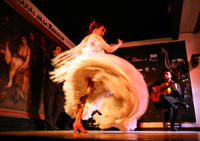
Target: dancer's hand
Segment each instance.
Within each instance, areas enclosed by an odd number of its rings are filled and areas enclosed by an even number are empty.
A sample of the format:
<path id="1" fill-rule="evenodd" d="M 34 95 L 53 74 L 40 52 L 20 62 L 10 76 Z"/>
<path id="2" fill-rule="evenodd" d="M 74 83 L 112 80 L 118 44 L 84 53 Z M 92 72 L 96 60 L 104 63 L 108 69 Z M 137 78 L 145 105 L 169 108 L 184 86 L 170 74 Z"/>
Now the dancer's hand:
<path id="1" fill-rule="evenodd" d="M 123 42 L 122 40 L 118 38 L 117 41 L 119 46 L 121 46 Z"/>

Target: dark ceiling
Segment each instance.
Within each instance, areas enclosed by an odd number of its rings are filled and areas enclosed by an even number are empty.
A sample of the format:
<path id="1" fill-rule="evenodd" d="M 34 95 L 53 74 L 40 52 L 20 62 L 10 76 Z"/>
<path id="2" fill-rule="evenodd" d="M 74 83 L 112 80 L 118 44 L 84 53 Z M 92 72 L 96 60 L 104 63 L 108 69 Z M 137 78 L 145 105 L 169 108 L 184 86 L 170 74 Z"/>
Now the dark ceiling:
<path id="1" fill-rule="evenodd" d="M 117 38 L 121 38 L 124 42 L 150 39 L 166 37 L 172 37 L 176 40 L 179 27 L 182 4 L 182 0 L 124 0 L 120 1 L 108 0 L 99 0 L 101 1 L 93 0 L 57 0 L 51 1 L 35 0 L 31 0 L 32 3 L 51 21 L 71 40 L 76 44 L 78 44 L 84 36 L 88 29 L 89 24 L 94 19 L 103 23 L 107 26 L 108 29 L 105 38 L 108 43 L 112 43 L 116 42 Z"/>

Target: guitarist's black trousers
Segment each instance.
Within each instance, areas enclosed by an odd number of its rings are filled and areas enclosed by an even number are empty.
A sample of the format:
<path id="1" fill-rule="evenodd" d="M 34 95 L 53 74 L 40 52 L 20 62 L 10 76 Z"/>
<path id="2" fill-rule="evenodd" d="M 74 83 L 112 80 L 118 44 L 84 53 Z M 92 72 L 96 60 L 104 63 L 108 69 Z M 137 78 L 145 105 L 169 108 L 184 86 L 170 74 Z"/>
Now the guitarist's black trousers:
<path id="1" fill-rule="evenodd" d="M 169 121 L 170 119 L 171 128 L 173 128 L 176 121 L 177 121 L 178 113 L 178 106 L 183 106 L 185 108 L 187 104 L 174 97 L 170 95 L 163 95 L 165 94 L 161 95 L 160 94 L 160 98 L 158 104 L 157 102 L 157 107 L 160 108 L 167 108 L 169 111 Z"/>

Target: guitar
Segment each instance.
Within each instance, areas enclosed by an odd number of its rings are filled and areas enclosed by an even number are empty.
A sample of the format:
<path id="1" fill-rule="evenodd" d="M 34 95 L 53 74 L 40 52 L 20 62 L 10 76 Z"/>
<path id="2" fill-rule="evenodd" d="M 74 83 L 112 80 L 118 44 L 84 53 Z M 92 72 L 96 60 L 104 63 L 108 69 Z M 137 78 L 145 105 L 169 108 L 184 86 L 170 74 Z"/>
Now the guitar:
<path id="1" fill-rule="evenodd" d="M 172 82 L 168 84 L 165 82 L 160 85 L 156 86 L 153 87 L 155 88 L 157 92 L 156 93 L 152 92 L 151 93 L 151 98 L 153 102 L 159 102 L 160 95 L 165 94 L 171 94 L 171 88 L 168 87 L 172 87 L 170 86 L 176 82 Z"/>

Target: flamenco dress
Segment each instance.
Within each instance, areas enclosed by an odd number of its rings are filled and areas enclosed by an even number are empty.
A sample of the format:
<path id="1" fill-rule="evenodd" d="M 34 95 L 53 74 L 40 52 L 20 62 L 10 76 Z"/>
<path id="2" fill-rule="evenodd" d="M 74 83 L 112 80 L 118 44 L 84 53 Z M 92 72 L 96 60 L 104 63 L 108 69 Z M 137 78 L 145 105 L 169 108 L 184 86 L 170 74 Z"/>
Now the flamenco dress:
<path id="1" fill-rule="evenodd" d="M 74 48 L 63 52 L 58 56 L 52 60 L 52 64 L 56 67 L 50 74 L 52 80 L 59 83 L 63 81 L 63 88 L 65 96 L 65 104 L 64 108 L 66 113 L 72 118 L 75 118 L 78 106 L 80 102 L 80 98 L 87 95 L 87 98 L 82 116 L 82 120 L 86 120 L 92 117 L 99 126 L 102 129 L 106 129 L 111 127 L 115 127 L 122 131 L 127 131 L 134 130 L 137 126 L 137 121 L 145 112 L 147 108 L 149 96 L 147 86 L 143 78 L 143 75 L 130 63 L 124 59 L 115 55 L 105 53 L 103 47 L 109 45 L 104 41 L 102 37 L 96 34 L 90 34 L 84 38 L 80 44 Z M 88 86 L 88 77 L 93 81 L 93 89 L 92 94 L 88 95 L 87 90 Z M 102 114 L 97 113 L 92 116 L 93 112 L 97 110 Z"/>

